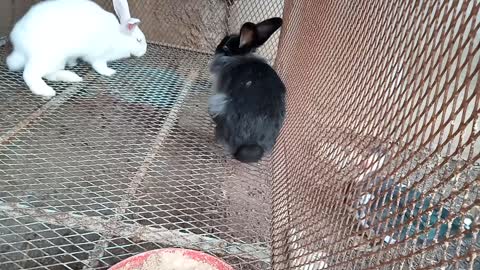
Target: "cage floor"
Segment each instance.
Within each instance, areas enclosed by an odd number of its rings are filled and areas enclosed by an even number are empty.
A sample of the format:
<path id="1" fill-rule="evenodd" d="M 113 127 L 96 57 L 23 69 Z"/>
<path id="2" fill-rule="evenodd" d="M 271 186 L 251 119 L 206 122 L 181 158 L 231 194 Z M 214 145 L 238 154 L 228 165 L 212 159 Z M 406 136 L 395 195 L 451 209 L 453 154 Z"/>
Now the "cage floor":
<path id="1" fill-rule="evenodd" d="M 4 65 L 7 48 L 1 47 L 0 86 L 0 265 L 2 270 L 19 269 L 105 269 L 123 259 L 147 250 L 165 247 L 182 247 L 202 250 L 221 257 L 237 269 L 265 269 L 269 267 L 269 226 L 270 222 L 269 185 L 270 172 L 268 161 L 256 166 L 243 165 L 228 159 L 221 148 L 213 141 L 213 125 L 209 119 L 206 106 L 210 86 L 207 66 L 210 56 L 193 52 L 151 44 L 147 55 L 138 59 L 130 59 L 110 64 L 117 72 L 112 78 L 104 77 L 94 72 L 89 66 L 81 64 L 74 68 L 85 80 L 76 84 L 50 83 L 58 95 L 49 101 L 32 95 L 21 80 L 21 74 L 9 72 Z"/>

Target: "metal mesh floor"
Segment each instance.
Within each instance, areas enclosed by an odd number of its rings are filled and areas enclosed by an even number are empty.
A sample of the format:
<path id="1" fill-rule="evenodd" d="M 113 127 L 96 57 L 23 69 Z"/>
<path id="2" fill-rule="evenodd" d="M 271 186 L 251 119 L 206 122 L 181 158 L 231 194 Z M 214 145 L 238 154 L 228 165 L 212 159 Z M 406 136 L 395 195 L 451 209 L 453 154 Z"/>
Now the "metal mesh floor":
<path id="1" fill-rule="evenodd" d="M 147 55 L 139 59 L 131 59 L 110 64 L 118 73 L 110 79 L 96 74 L 89 66 L 81 65 L 75 68 L 85 81 L 78 84 L 49 83 L 58 92 L 55 98 L 47 100 L 31 95 L 21 79 L 21 74 L 8 72 L 3 63 L 7 49 L 1 46 L 0 89 L 0 262 L 1 270 L 18 269 L 104 269 L 125 258 L 146 250 L 164 247 L 182 247 L 199 249 L 218 255 L 238 269 L 265 269 L 269 267 L 269 236 L 270 213 L 269 193 L 270 167 L 268 162 L 255 166 L 239 164 L 226 158 L 221 148 L 213 142 L 213 125 L 209 119 L 206 107 L 210 86 L 207 66 L 210 56 L 203 54 L 151 44 Z"/>

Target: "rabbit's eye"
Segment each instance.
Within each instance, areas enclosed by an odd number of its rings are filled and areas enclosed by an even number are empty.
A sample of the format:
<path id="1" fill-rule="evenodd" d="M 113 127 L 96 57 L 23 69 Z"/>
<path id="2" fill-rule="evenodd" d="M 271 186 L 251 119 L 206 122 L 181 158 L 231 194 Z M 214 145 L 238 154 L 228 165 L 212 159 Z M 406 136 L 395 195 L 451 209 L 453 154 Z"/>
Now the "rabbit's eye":
<path id="1" fill-rule="evenodd" d="M 142 39 L 138 38 L 137 37 L 137 42 L 140 43 L 142 42 Z"/>

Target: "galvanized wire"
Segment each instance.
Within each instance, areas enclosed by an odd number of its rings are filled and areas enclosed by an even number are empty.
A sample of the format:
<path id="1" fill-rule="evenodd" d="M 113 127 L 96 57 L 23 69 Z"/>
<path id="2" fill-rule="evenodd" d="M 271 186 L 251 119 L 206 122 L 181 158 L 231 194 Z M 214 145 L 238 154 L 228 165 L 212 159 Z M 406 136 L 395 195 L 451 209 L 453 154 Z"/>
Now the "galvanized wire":
<path id="1" fill-rule="evenodd" d="M 78 84 L 52 84 L 59 93 L 54 99 L 47 101 L 31 95 L 23 84 L 20 73 L 9 72 L 2 65 L 1 98 L 6 105 L 0 111 L 2 121 L 0 157 L 0 176 L 1 246 L 0 263 L 3 269 L 32 269 L 39 265 L 49 269 L 78 269 L 88 266 L 100 269 L 140 252 L 154 248 L 172 246 L 199 249 L 218 255 L 240 269 L 262 269 L 269 265 L 268 230 L 269 225 L 268 164 L 246 167 L 228 161 L 220 146 L 214 143 L 211 123 L 206 108 L 206 100 L 210 93 L 209 75 L 206 66 L 211 56 L 152 44 L 147 55 L 139 59 L 132 59 L 111 64 L 118 71 L 114 78 L 106 78 L 94 73 L 89 66 L 83 65 L 75 68 L 86 80 Z M 50 230 L 52 226 L 67 233 L 71 240 Z M 43 236 L 42 231 L 51 236 Z"/>

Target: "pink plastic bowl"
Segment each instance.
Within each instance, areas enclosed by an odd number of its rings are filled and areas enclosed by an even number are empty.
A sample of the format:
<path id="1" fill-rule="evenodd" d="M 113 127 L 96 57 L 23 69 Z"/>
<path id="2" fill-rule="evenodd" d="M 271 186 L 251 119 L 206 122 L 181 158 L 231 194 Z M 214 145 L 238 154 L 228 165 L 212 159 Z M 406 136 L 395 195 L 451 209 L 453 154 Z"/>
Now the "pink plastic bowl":
<path id="1" fill-rule="evenodd" d="M 149 256 L 156 254 L 160 254 L 170 252 L 182 252 L 183 255 L 196 261 L 205 263 L 219 270 L 234 270 L 233 268 L 220 259 L 202 252 L 192 250 L 176 248 L 166 248 L 164 249 L 160 249 L 144 252 L 128 258 L 120 262 L 109 268 L 109 270 L 119 270 L 129 264 L 129 268 L 138 268 L 142 266 Z"/>

